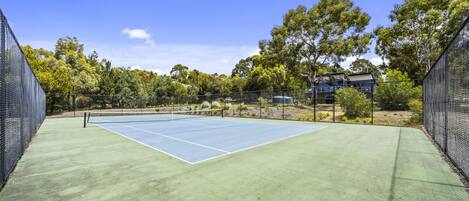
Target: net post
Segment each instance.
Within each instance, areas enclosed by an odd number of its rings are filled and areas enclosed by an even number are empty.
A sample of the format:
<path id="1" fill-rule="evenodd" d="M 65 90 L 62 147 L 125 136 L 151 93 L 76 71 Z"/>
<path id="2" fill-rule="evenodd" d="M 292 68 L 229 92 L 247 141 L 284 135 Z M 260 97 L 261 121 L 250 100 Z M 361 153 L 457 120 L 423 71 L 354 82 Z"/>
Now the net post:
<path id="1" fill-rule="evenodd" d="M 221 112 L 221 117 L 224 118 L 224 109 L 222 107 Z"/>
<path id="2" fill-rule="evenodd" d="M 83 121 L 84 125 L 83 123 L 84 126 L 82 127 L 86 128 L 87 120 L 87 112 L 84 112 L 84 120 Z"/>

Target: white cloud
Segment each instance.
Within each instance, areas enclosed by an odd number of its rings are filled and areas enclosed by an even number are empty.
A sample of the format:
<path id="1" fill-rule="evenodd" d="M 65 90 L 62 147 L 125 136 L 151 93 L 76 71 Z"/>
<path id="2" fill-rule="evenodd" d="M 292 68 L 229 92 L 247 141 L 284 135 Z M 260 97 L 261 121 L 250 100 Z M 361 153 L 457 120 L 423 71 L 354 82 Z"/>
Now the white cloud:
<path id="1" fill-rule="evenodd" d="M 346 69 L 348 69 L 353 62 L 358 59 L 365 59 L 369 60 L 372 64 L 377 65 L 381 65 L 383 62 L 383 59 L 382 61 L 381 57 L 377 57 L 377 56 L 373 54 L 368 54 L 370 55 L 360 56 L 355 56 L 347 57 L 344 61 L 340 63 L 340 66 Z M 389 62 L 386 59 L 384 62 L 387 63 Z"/>
<path id="2" fill-rule="evenodd" d="M 352 57 L 348 57 L 344 60 L 346 61 L 341 62 L 340 65 L 342 67 L 346 69 L 348 69 L 352 63 L 356 60 L 360 58 L 362 58 L 362 56 L 350 56 Z"/>
<path id="3" fill-rule="evenodd" d="M 144 70 L 151 71 L 158 74 L 164 74 L 166 73 L 162 73 L 160 69 L 156 68 L 157 69 L 144 69 L 143 67 L 136 65 L 132 66 L 129 68 L 132 70 L 136 70 L 136 69 L 140 70 Z"/>
<path id="4" fill-rule="evenodd" d="M 381 65 L 383 62 L 383 59 L 380 57 L 376 57 L 369 59 L 372 64 L 377 65 Z M 388 61 L 386 60 L 384 60 L 384 61 L 387 65 Z"/>
<path id="5" fill-rule="evenodd" d="M 154 44 L 154 40 L 153 42 L 152 37 L 150 33 L 143 29 L 134 29 L 124 28 L 126 29 L 122 30 L 122 33 L 127 34 L 127 36 L 131 39 L 140 39 L 145 40 L 145 43 L 153 46 Z"/>
<path id="6" fill-rule="evenodd" d="M 258 48 L 253 49 L 250 53 L 249 51 L 249 56 L 259 55 L 260 51 L 260 49 Z"/>
<path id="7" fill-rule="evenodd" d="M 230 74 L 235 65 L 239 60 L 247 57 L 258 51 L 256 46 L 225 46 L 203 45 L 162 44 L 154 46 L 115 47 L 115 45 L 97 45 L 89 46 L 88 50 L 95 50 L 99 53 L 101 58 L 107 58 L 111 60 L 114 66 L 124 66 L 154 71 L 160 74 L 168 74 L 171 68 L 176 64 L 182 64 L 188 66 L 192 69 L 196 69 L 208 73 L 219 73 Z"/>

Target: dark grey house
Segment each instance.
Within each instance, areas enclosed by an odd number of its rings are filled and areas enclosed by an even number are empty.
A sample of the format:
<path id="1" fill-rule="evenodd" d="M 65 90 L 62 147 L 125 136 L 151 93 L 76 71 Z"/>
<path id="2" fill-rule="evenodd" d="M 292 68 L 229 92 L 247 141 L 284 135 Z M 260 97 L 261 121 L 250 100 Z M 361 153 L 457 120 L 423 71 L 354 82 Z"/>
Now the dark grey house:
<path id="1" fill-rule="evenodd" d="M 336 90 L 343 88 L 352 87 L 365 94 L 370 95 L 374 92 L 376 83 L 375 77 L 370 73 L 347 74 L 343 73 L 335 73 L 321 76 L 317 78 L 316 91 L 316 99 L 317 103 L 332 103 L 334 99 L 334 95 Z M 314 92 L 314 88 L 310 88 L 307 93 L 310 97 L 314 98 L 313 94 Z"/>
<path id="2" fill-rule="evenodd" d="M 358 74 L 352 74 L 348 75 L 348 83 L 349 87 L 353 87 L 359 91 L 366 94 L 370 94 L 374 92 L 374 90 L 376 87 L 376 81 L 374 76 L 370 73 L 360 73 Z"/>

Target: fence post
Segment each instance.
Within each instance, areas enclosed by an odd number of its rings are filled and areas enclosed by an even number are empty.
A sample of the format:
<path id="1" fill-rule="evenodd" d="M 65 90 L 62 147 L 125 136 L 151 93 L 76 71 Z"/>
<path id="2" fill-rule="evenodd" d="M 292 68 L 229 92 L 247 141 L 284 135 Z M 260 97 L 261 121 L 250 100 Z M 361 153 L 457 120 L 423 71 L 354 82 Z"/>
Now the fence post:
<path id="1" fill-rule="evenodd" d="M 240 92 L 240 97 L 241 101 L 240 99 L 239 112 L 239 117 L 242 117 L 242 111 L 241 104 L 244 104 L 244 92 Z"/>
<path id="2" fill-rule="evenodd" d="M 372 83 L 371 90 L 371 124 L 374 124 L 374 83 Z"/>
<path id="3" fill-rule="evenodd" d="M 20 132 L 21 150 L 21 155 L 23 155 L 25 150 L 25 146 L 24 129 L 24 116 L 25 111 L 24 106 L 25 99 L 24 94 L 25 96 L 24 85 L 24 68 L 26 64 L 25 60 L 23 58 L 20 72 L 20 82 L 21 82 L 19 86 L 21 90 L 21 97 L 19 101 L 19 105 L 20 105 L 19 109 L 20 117 Z"/>
<path id="4" fill-rule="evenodd" d="M 260 101 L 259 100 L 258 98 L 259 110 L 259 118 L 262 119 L 262 106 Z"/>
<path id="5" fill-rule="evenodd" d="M 285 92 L 282 88 L 282 119 L 285 120 Z"/>
<path id="6" fill-rule="evenodd" d="M 87 120 L 87 112 L 84 112 L 84 125 L 83 123 L 84 127 L 85 128 L 86 128 Z"/>
<path id="7" fill-rule="evenodd" d="M 76 117 L 76 112 L 77 108 L 76 101 L 76 94 L 74 94 L 72 95 L 73 101 L 72 100 L 73 108 L 74 117 Z"/>
<path id="8" fill-rule="evenodd" d="M 333 98 L 332 96 L 333 100 L 333 116 L 332 114 L 333 118 L 333 122 L 335 123 L 335 111 L 336 103 L 335 105 L 336 100 L 335 96 L 336 92 L 336 88 L 334 85 Z"/>
<path id="9" fill-rule="evenodd" d="M 444 61 L 444 69 L 445 67 L 444 74 L 444 82 L 445 86 L 444 99 L 445 97 L 444 104 L 444 113 L 445 117 L 444 122 L 444 153 L 447 154 L 448 140 L 448 110 L 449 98 L 448 96 L 449 84 L 448 80 L 449 76 L 448 59 L 447 52 L 445 52 L 443 53 Z"/>
<path id="10" fill-rule="evenodd" d="M 313 104 L 314 122 L 318 121 L 317 120 L 316 117 L 316 113 L 317 97 L 317 90 L 315 86 L 313 86 Z"/>
<path id="11" fill-rule="evenodd" d="M 6 54 L 5 50 L 6 44 L 5 37 L 6 33 L 5 26 L 5 19 L 2 12 L 0 15 L 0 60 L 0 99 L 0 146 L 0 181 L 2 186 L 5 181 L 6 174 L 5 173 L 6 165 L 5 161 L 6 133 L 6 103 L 7 93 L 5 76 Z"/>

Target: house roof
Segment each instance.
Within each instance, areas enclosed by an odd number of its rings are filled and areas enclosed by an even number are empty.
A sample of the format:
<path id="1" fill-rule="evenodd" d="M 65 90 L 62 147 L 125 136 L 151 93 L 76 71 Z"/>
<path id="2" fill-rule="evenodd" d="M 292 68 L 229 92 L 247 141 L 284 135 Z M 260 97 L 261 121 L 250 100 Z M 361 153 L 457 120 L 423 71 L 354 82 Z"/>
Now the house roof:
<path id="1" fill-rule="evenodd" d="M 375 79 L 373 75 L 374 74 L 368 73 L 357 73 L 359 74 L 354 74 L 348 75 L 349 82 L 350 81 L 370 81 L 370 80 L 374 81 Z"/>
<path id="2" fill-rule="evenodd" d="M 347 79 L 347 75 L 344 73 L 332 73 L 334 74 L 330 74 L 319 76 L 318 79 L 319 81 L 326 82 L 330 81 L 331 79 L 336 80 L 345 80 Z"/>

